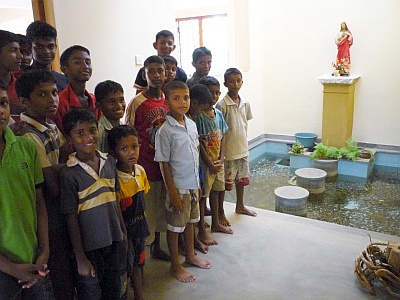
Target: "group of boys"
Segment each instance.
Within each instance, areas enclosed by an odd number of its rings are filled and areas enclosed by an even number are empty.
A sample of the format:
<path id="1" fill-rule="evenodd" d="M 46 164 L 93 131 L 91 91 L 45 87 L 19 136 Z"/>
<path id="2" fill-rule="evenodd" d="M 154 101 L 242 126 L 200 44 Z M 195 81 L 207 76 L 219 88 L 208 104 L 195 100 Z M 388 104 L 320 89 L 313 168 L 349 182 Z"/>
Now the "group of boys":
<path id="1" fill-rule="evenodd" d="M 227 95 L 217 103 L 220 93 L 219 81 L 209 75 L 212 58 L 211 52 L 203 46 L 193 51 L 193 65 L 197 70 L 189 80 L 170 53 L 175 49 L 173 34 L 166 30 L 159 32 L 153 45 L 158 54 L 147 58 L 135 81 L 138 93 L 126 107 L 123 88 L 120 84 L 110 80 L 99 83 L 93 95 L 86 90 L 86 83 L 93 74 L 89 49 L 79 45 L 71 46 L 63 52 L 59 60 L 63 74 L 51 70 L 51 64 L 55 58 L 57 32 L 50 24 L 36 20 L 28 26 L 26 38 L 0 30 L 0 173 L 2 180 L 0 199 L 0 275 L 1 299 L 118 299 L 126 297 L 126 277 L 130 277 L 135 299 L 143 299 L 142 282 L 146 240 L 151 240 L 150 251 L 152 257 L 171 262 L 171 272 L 180 282 L 190 282 L 196 279 L 180 262 L 179 252 L 183 252 L 187 263 L 206 269 L 211 268 L 211 263 L 195 254 L 195 247 L 206 254 L 209 246 L 218 243 L 206 233 L 205 213 L 207 197 L 210 201 L 212 220 L 211 231 L 233 234 L 223 208 L 224 192 L 236 186 L 237 199 L 236 212 L 256 216 L 255 212 L 245 207 L 243 201 L 244 186 L 249 185 L 249 175 L 247 137 L 247 121 L 252 118 L 249 104 L 238 95 L 243 82 L 241 72 L 233 67 L 224 74 L 224 84 L 228 89 Z M 161 249 L 160 236 L 165 231 L 167 235 L 169 255 Z M 180 236 L 184 236 L 184 248 L 180 249 Z M 198 235 L 195 237 L 195 223 L 199 223 Z M 26 63 L 21 71 L 22 62 L 32 59 L 32 64 Z M 126 108 L 126 120 L 122 121 Z"/>

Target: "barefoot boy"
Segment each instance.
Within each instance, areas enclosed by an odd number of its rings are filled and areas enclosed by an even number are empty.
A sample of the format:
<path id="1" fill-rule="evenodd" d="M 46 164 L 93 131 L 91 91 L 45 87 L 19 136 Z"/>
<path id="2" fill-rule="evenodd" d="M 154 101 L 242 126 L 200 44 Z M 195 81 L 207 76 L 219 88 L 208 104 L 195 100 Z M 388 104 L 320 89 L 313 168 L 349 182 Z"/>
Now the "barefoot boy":
<path id="1" fill-rule="evenodd" d="M 189 90 L 186 84 L 178 81 L 174 81 L 165 86 L 164 90 L 166 95 L 166 103 L 170 109 L 166 120 L 157 132 L 156 137 L 156 151 L 155 160 L 160 162 L 165 183 L 168 191 L 167 200 L 165 204 L 167 224 L 167 240 L 171 258 L 171 272 L 180 282 L 192 282 L 197 278 L 186 270 L 180 263 L 178 249 L 178 237 L 179 233 L 184 232 L 186 249 L 186 257 L 185 262 L 199 267 L 207 269 L 211 268 L 211 263 L 195 255 L 194 248 L 193 224 L 199 221 L 198 193 L 199 187 L 199 154 L 198 150 L 199 144 L 197 131 L 195 123 L 185 116 L 190 106 Z"/>
<path id="2" fill-rule="evenodd" d="M 146 257 L 145 244 L 146 239 L 150 234 L 145 214 L 145 203 L 144 196 L 150 188 L 145 171 L 142 166 L 136 164 L 139 156 L 139 146 L 138 133 L 133 127 L 126 125 L 122 125 L 112 129 L 109 133 L 108 138 L 108 142 L 110 149 L 110 154 L 114 156 L 117 160 L 118 177 L 120 181 L 121 189 L 117 194 L 117 198 L 120 202 L 122 212 L 128 235 L 128 275 L 131 279 L 135 300 L 143 300 L 144 298 L 142 287 L 143 280 L 142 279 L 143 269 Z"/>
<path id="3" fill-rule="evenodd" d="M 234 232 L 231 229 L 220 224 L 220 220 L 219 203 L 220 193 L 224 193 L 225 189 L 224 170 L 223 166 L 224 162 L 224 135 L 228 128 L 223 117 L 221 112 L 217 109 L 213 108 L 213 100 L 210 92 L 206 86 L 201 84 L 195 84 L 190 89 L 190 94 L 191 100 L 196 99 L 200 102 L 207 103 L 206 109 L 194 117 L 195 122 L 199 133 L 202 137 L 200 147 L 201 159 L 201 165 L 204 176 L 205 187 L 200 204 L 201 203 L 204 212 L 205 206 L 206 198 L 209 197 L 211 207 L 212 221 L 211 230 L 215 232 L 219 232 L 231 234 Z M 200 221 L 198 239 L 207 245 L 213 245 L 217 243 L 209 236 L 208 236 L 204 229 L 204 225 Z"/>
<path id="4" fill-rule="evenodd" d="M 239 91 L 243 83 L 242 74 L 237 68 L 229 68 L 224 75 L 224 85 L 228 88 L 228 92 L 226 96 L 215 105 L 222 113 L 229 128 L 225 135 L 225 162 L 224 166 L 225 170 L 225 189 L 228 191 L 232 190 L 235 184 L 236 190 L 237 200 L 235 212 L 239 214 L 244 214 L 252 216 L 256 216 L 256 212 L 249 209 L 244 205 L 244 187 L 249 185 L 250 180 L 248 156 L 247 126 L 248 120 L 252 120 L 252 114 L 249 103 L 239 96 Z"/>
<path id="5" fill-rule="evenodd" d="M 167 232 L 166 226 L 164 208 L 164 204 L 166 196 L 166 189 L 162 177 L 161 171 L 158 163 L 154 161 L 155 150 L 154 146 L 156 133 L 165 120 L 168 109 L 164 102 L 165 100 L 164 95 L 161 89 L 164 83 L 166 75 L 165 70 L 165 63 L 162 57 L 154 55 L 147 58 L 144 63 L 145 73 L 143 75 L 149 87 L 135 96 L 127 106 L 126 120 L 126 124 L 135 128 L 138 132 L 141 144 L 138 162 L 145 169 L 151 188 L 149 192 L 145 197 L 147 205 L 147 218 L 151 233 L 155 232 L 154 239 L 151 243 L 150 248 L 151 257 L 157 259 L 169 261 L 169 255 L 160 248 L 160 240 L 161 232 Z"/>

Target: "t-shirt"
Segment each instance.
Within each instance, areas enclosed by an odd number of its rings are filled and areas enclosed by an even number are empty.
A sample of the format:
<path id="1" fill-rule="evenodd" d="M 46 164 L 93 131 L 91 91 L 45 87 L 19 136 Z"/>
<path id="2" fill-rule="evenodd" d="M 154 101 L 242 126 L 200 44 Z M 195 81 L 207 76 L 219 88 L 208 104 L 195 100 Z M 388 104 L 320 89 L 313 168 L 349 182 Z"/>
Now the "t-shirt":
<path id="1" fill-rule="evenodd" d="M 153 99 L 146 96 L 144 92 L 141 92 L 132 99 L 127 108 L 126 119 L 126 123 L 136 128 L 139 136 L 139 140 L 141 144 L 138 162 L 139 165 L 143 166 L 150 181 L 157 181 L 162 180 L 162 175 L 158 163 L 154 161 L 155 149 L 155 136 L 157 131 L 165 121 L 166 115 L 169 109 L 165 104 L 165 99 L 163 94 L 161 99 Z"/>
<path id="2" fill-rule="evenodd" d="M 61 212 L 68 214 L 73 213 L 77 214 L 80 227 L 81 238 L 84 251 L 89 251 L 102 248 L 110 245 L 115 241 L 121 241 L 123 237 L 121 226 L 118 216 L 118 210 L 116 198 L 116 193 L 119 189 L 119 182 L 115 163 L 115 159 L 103 153 L 96 151 L 100 159 L 100 169 L 98 174 L 88 165 L 76 158 L 75 153 L 70 155 L 66 165 L 61 172 L 61 182 L 60 186 L 61 192 Z"/>
<path id="3" fill-rule="evenodd" d="M 62 124 L 62 118 L 70 109 L 79 107 L 78 108 L 82 107 L 82 106 L 79 100 L 72 89 L 72 87 L 68 84 L 67 88 L 59 94 L 59 104 L 58 109 L 56 115 L 51 118 L 56 124 L 59 129 L 64 132 Z M 97 121 L 101 116 L 101 112 L 96 106 L 96 101 L 95 96 L 87 91 L 85 91 L 85 95 L 88 97 L 88 101 L 89 105 L 88 109 L 92 111 L 96 115 Z"/>
<path id="4" fill-rule="evenodd" d="M 138 72 L 137 76 L 136 77 L 135 82 L 133 86 L 135 89 L 142 90 L 146 89 L 148 85 L 147 82 L 147 80 L 143 78 L 142 74 L 145 74 L 145 69 L 143 66 Z M 177 68 L 176 76 L 174 80 L 182 81 L 182 82 L 186 83 L 187 79 L 187 76 L 185 72 L 182 68 L 178 67 Z"/>
<path id="5" fill-rule="evenodd" d="M 129 235 L 133 238 L 144 238 L 150 235 L 149 229 L 145 215 L 145 205 L 144 194 L 146 194 L 150 188 L 144 169 L 140 165 L 136 165 L 133 173 L 131 174 L 119 171 L 118 174 L 121 189 L 117 193 L 117 198 L 120 202 L 123 217 Z"/>
<path id="6" fill-rule="evenodd" d="M 196 72 L 194 72 L 191 78 L 189 78 L 186 82 L 186 84 L 190 87 L 196 84 L 198 84 L 201 78 Z"/>
<path id="7" fill-rule="evenodd" d="M 225 133 L 228 129 L 227 125 L 220 110 L 213 108 L 215 116 L 211 116 L 207 115 L 204 111 L 194 117 L 194 120 L 196 124 L 199 135 L 206 135 L 205 148 L 208 157 L 210 157 L 211 161 L 215 161 L 219 159 L 220 152 L 221 146 L 221 141 Z"/>
<path id="8" fill-rule="evenodd" d="M 11 118 L 15 121 L 19 121 L 20 115 L 25 109 L 19 100 L 19 98 L 17 95 L 15 88 L 16 78 L 14 74 L 15 73 L 11 73 L 11 81 L 8 87 L 7 88 L 7 94 L 9 99 L 10 105 L 10 112 Z"/>
<path id="9" fill-rule="evenodd" d="M 109 131 L 113 129 L 113 126 L 109 120 L 103 115 L 102 115 L 98 121 L 98 126 L 99 136 L 98 147 L 97 147 L 100 151 L 104 153 L 108 153 L 109 152 L 108 139 L 107 141 Z M 120 122 L 120 126 L 124 123 Z"/>
<path id="10" fill-rule="evenodd" d="M 6 146 L 0 164 L 0 176 L 1 180 L 0 189 L 0 226 L 1 230 L 0 239 L 0 254 L 9 260 L 16 263 L 34 263 L 36 259 L 38 245 L 37 226 L 36 193 L 36 188 L 40 186 L 43 182 L 43 175 L 35 143 L 24 137 L 16 137 L 12 132 L 10 128 L 6 128 L 3 133 L 6 141 Z"/>
<path id="11" fill-rule="evenodd" d="M 245 157 L 249 155 L 248 147 L 247 134 L 248 120 L 252 120 L 252 114 L 249 102 L 245 101 L 243 98 L 239 97 L 240 101 L 238 106 L 226 93 L 226 96 L 215 105 L 222 113 L 227 124 L 229 128 L 225 135 L 225 160 L 234 160 L 239 159 Z"/>

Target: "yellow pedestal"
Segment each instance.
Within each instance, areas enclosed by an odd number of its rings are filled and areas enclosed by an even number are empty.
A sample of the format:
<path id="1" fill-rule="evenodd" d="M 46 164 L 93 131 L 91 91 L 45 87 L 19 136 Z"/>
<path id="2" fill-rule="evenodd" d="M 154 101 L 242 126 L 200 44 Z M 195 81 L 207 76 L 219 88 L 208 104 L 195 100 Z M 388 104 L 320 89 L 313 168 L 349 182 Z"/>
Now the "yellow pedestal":
<path id="1" fill-rule="evenodd" d="M 323 108 L 322 131 L 322 142 L 327 145 L 339 148 L 346 146 L 346 140 L 352 137 L 354 103 L 354 95 L 355 85 L 360 76 L 356 75 L 345 77 L 336 77 L 329 75 L 324 76 L 317 78 L 324 85 L 323 96 Z"/>

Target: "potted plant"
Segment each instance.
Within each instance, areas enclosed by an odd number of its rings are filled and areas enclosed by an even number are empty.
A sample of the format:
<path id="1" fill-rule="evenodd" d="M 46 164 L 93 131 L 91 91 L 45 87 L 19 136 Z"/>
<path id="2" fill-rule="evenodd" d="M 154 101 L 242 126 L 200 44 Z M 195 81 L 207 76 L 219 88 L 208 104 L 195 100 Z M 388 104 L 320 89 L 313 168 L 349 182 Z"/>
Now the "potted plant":
<path id="1" fill-rule="evenodd" d="M 340 157 L 340 152 L 338 148 L 331 146 L 324 145 L 321 141 L 321 143 L 316 143 L 316 145 L 313 152 L 311 153 L 310 158 L 314 160 L 314 167 L 323 170 L 327 172 L 327 177 L 335 177 L 338 173 L 338 160 Z"/>
<path id="2" fill-rule="evenodd" d="M 289 151 L 291 153 L 295 155 L 299 155 L 304 153 L 305 149 L 304 151 L 304 146 L 299 142 L 301 141 L 296 141 L 296 143 L 292 145 L 292 146 Z"/>
<path id="3" fill-rule="evenodd" d="M 343 158 L 349 160 L 356 161 L 359 156 L 360 156 L 362 152 L 357 146 L 357 142 L 351 138 L 346 141 L 347 145 L 347 147 L 344 147 L 339 150 L 340 153 L 339 158 Z"/>

